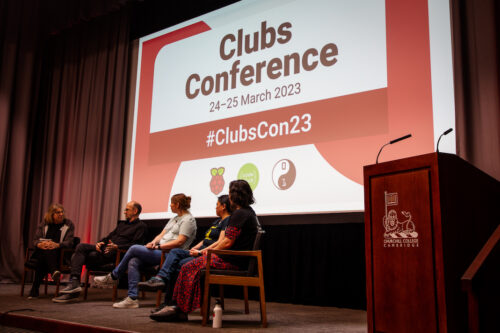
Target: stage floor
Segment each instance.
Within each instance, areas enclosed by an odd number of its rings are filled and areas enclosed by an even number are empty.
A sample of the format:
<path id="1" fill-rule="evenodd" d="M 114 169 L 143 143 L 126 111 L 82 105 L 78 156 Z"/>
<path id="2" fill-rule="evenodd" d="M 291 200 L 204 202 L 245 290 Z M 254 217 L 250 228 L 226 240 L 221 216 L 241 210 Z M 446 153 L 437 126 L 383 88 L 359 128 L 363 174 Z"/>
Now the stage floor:
<path id="1" fill-rule="evenodd" d="M 111 294 L 111 289 L 103 289 L 89 288 L 88 300 L 84 302 L 81 295 L 79 302 L 66 304 L 53 303 L 51 299 L 55 290 L 55 286 L 49 286 L 48 295 L 43 295 L 43 285 L 40 289 L 41 293 L 40 299 L 28 300 L 26 296 L 20 297 L 20 284 L 0 284 L 0 314 L 8 312 L 12 314 L 70 322 L 79 325 L 86 325 L 138 332 L 157 332 L 161 331 L 184 332 L 202 332 L 211 329 L 211 325 L 206 327 L 201 327 L 201 318 L 199 310 L 189 315 L 189 321 L 181 323 L 161 323 L 153 321 L 149 317 L 150 310 L 155 307 L 155 293 L 146 293 L 146 299 L 140 299 L 140 309 L 112 309 Z M 250 314 L 244 314 L 244 305 L 242 300 L 236 299 L 225 299 L 225 310 L 223 314 L 223 330 L 227 332 L 248 332 L 265 330 L 267 332 L 344 332 L 349 333 L 360 332 L 367 332 L 366 311 L 329 307 L 307 306 L 267 302 L 267 310 L 268 328 L 262 330 L 260 323 L 259 303 L 255 301 L 250 301 Z M 126 290 L 119 290 L 119 299 L 126 296 Z M 25 286 L 25 295 L 29 291 L 30 285 Z"/>

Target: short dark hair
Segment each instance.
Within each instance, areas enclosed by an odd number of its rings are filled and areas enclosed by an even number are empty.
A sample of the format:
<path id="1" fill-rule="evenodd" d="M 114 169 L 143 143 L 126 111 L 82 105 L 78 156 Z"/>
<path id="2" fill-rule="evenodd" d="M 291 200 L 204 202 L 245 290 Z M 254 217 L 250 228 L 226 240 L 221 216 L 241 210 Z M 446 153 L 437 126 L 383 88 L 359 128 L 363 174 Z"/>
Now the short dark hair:
<path id="1" fill-rule="evenodd" d="M 230 203 L 229 196 L 227 195 L 222 195 L 218 197 L 218 201 L 220 204 L 225 206 L 225 210 L 229 213 L 232 213 L 232 211 Z"/>
<path id="2" fill-rule="evenodd" d="M 135 201 L 133 201 L 133 206 L 136 210 L 137 208 L 137 215 L 140 215 L 141 211 L 142 213 L 142 208 L 141 204 Z"/>
<path id="3" fill-rule="evenodd" d="M 253 192 L 249 184 L 246 180 L 238 179 L 239 180 L 234 180 L 230 182 L 229 189 L 229 196 L 232 203 L 237 205 L 241 207 L 248 207 L 256 201 L 253 196 Z"/>

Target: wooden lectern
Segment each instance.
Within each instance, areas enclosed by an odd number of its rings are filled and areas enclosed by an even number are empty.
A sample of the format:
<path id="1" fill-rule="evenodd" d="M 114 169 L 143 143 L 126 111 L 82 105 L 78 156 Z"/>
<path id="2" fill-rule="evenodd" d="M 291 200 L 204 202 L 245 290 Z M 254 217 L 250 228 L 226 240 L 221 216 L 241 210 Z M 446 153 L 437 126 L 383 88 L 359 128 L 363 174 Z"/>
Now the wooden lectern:
<path id="1" fill-rule="evenodd" d="M 366 255 L 368 332 L 426 332 L 467 332 L 467 307 L 466 296 L 460 287 L 460 278 L 500 221 L 500 183 L 455 155 L 439 153 L 431 153 L 423 155 L 364 167 L 365 213 L 365 237 Z"/>

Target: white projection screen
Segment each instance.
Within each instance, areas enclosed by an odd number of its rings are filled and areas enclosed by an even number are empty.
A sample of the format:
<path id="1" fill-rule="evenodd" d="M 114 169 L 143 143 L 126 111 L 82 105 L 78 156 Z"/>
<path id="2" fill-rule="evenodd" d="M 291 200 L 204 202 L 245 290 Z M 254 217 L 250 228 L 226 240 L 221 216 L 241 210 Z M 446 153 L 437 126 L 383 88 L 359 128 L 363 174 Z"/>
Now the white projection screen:
<path id="1" fill-rule="evenodd" d="M 449 0 L 318 0 L 312 1 L 258 0 L 242 1 L 139 39 L 135 102 L 128 182 L 128 197 L 143 204 L 142 219 L 169 218 L 169 198 L 177 192 L 192 196 L 191 212 L 197 217 L 213 216 L 217 196 L 227 194 L 229 182 L 235 179 L 246 179 L 252 186 L 256 200 L 254 208 L 258 214 L 269 215 L 363 211 L 363 166 L 374 163 L 380 147 L 391 140 L 410 133 L 412 137 L 385 148 L 380 157 L 381 162 L 435 151 L 439 134 L 455 126 Z M 441 140 L 439 151 L 455 153 L 455 138 L 453 132 Z"/>

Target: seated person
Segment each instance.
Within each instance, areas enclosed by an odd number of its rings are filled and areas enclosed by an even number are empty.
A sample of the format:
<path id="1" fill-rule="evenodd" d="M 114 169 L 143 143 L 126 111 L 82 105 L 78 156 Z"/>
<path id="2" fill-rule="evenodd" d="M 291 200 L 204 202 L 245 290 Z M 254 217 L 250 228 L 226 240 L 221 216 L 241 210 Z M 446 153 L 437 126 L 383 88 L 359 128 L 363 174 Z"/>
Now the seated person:
<path id="1" fill-rule="evenodd" d="M 176 279 L 182 265 L 205 253 L 209 249 L 215 247 L 224 237 L 226 227 L 230 218 L 230 205 L 228 195 L 222 195 L 218 197 L 216 208 L 216 214 L 219 218 L 214 221 L 206 233 L 205 238 L 190 250 L 185 250 L 178 248 L 171 250 L 167 255 L 164 263 L 161 269 L 156 276 L 145 282 L 138 283 L 139 290 L 153 291 L 166 289 L 165 304 L 171 301 L 172 294 L 173 290 L 172 286 Z"/>
<path id="2" fill-rule="evenodd" d="M 80 243 L 77 247 L 71 259 L 71 282 L 67 287 L 60 291 L 62 295 L 52 299 L 57 303 L 64 303 L 73 301 L 77 299 L 82 289 L 80 285 L 80 278 L 83 265 L 88 265 L 97 266 L 115 262 L 117 249 L 121 249 L 125 250 L 135 244 L 143 244 L 147 228 L 146 224 L 139 219 L 142 207 L 138 202 L 132 201 L 126 204 L 124 212 L 127 221 L 118 223 L 117 227 L 107 236 L 95 244 L 90 244 Z"/>
<path id="3" fill-rule="evenodd" d="M 140 270 L 141 266 L 152 266 L 159 265 L 161 261 L 162 250 L 177 248 L 187 249 L 194 239 L 196 235 L 196 221 L 189 211 L 191 198 L 183 194 L 176 194 L 172 196 L 170 206 L 173 213 L 178 214 L 169 220 L 162 232 L 154 238 L 154 240 L 144 246 L 138 245 L 132 246 L 127 252 L 118 266 L 108 275 L 94 278 L 94 281 L 97 286 L 111 286 L 117 284 L 118 280 L 128 269 L 128 296 L 121 301 L 113 304 L 114 308 L 139 308 L 138 295 L 138 284 L 140 280 Z"/>
<path id="4" fill-rule="evenodd" d="M 30 259 L 25 264 L 25 266 L 35 270 L 34 278 L 31 290 L 27 299 L 37 298 L 39 295 L 39 287 L 43 278 L 47 273 L 51 273 L 52 278 L 55 282 L 60 276 L 60 271 L 58 271 L 60 259 L 60 248 L 70 248 L 73 246 L 74 234 L 74 224 L 70 220 L 65 218 L 63 206 L 57 203 L 49 205 L 48 211 L 45 214 L 43 221 L 40 223 L 36 232 L 34 242 L 35 250 Z"/>
<path id="5" fill-rule="evenodd" d="M 233 250 L 251 250 L 258 230 L 258 224 L 255 211 L 249 206 L 255 202 L 251 188 L 247 181 L 243 180 L 235 180 L 230 183 L 229 196 L 231 206 L 232 214 L 225 232 L 225 238 L 213 249 L 218 250 L 230 249 Z M 200 271 L 206 267 L 207 257 L 207 253 L 183 265 L 176 281 L 172 300 L 174 305 L 164 307 L 149 316 L 156 321 L 187 321 L 187 314 L 200 307 L 201 303 L 201 290 Z M 233 270 L 242 269 L 248 266 L 248 258 L 237 256 L 218 256 L 212 253 L 211 258 L 211 267 L 218 269 L 224 269 Z"/>

